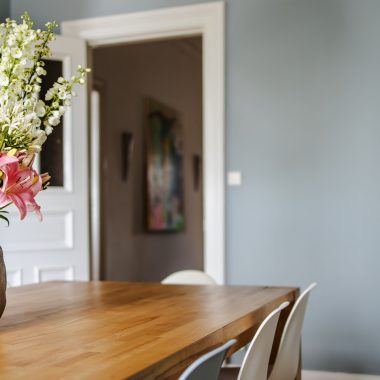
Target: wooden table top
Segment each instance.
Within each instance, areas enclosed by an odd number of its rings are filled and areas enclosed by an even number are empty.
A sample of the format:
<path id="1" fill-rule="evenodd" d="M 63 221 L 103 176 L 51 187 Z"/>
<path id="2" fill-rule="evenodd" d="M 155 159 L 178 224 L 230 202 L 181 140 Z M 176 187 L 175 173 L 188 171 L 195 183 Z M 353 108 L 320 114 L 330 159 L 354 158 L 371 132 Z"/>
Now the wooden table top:
<path id="1" fill-rule="evenodd" d="M 164 285 L 153 283 L 102 282 L 53 282 L 8 289 L 6 310 L 0 322 L 0 379 L 151 379 L 174 378 L 197 357 L 232 338 L 239 338 L 235 348 L 239 348 L 251 339 L 257 327 L 269 312 L 284 301 L 294 302 L 298 292 L 296 288 L 236 286 L 208 286 Z"/>

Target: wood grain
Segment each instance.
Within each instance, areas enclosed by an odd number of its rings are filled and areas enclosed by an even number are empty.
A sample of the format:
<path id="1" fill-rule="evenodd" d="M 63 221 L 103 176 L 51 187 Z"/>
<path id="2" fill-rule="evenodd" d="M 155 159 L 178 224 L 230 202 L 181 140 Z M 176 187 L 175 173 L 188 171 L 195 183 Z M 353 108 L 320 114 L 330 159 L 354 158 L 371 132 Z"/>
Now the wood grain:
<path id="1" fill-rule="evenodd" d="M 150 283 L 102 282 L 53 282 L 8 289 L 8 307 L 0 321 L 0 379 L 157 379 L 176 378 L 191 362 L 202 354 L 232 338 L 237 338 L 238 342 L 231 352 L 246 344 L 252 337 L 258 326 L 268 313 L 285 300 L 294 302 L 299 290 L 295 288 L 236 286 L 201 286 L 165 285 Z"/>

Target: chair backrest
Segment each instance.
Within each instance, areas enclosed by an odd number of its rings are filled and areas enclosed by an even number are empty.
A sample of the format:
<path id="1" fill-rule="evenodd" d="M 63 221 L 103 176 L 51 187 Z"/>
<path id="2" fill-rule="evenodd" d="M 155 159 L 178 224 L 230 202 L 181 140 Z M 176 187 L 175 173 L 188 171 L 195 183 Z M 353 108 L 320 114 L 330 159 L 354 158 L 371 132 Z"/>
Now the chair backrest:
<path id="1" fill-rule="evenodd" d="M 236 343 L 236 339 L 232 339 L 225 344 L 202 356 L 192 363 L 182 374 L 179 378 L 179 380 L 217 380 L 220 372 L 221 366 L 224 360 L 228 350 L 232 345 Z"/>
<path id="2" fill-rule="evenodd" d="M 288 317 L 281 338 L 279 348 L 275 362 L 269 377 L 269 380 L 295 380 L 298 368 L 300 353 L 300 346 L 301 332 L 306 308 L 310 292 L 317 284 L 313 282 L 299 297 L 295 303 Z"/>
<path id="3" fill-rule="evenodd" d="M 279 317 L 281 311 L 289 305 L 289 302 L 284 302 L 267 316 L 260 326 L 250 344 L 244 359 L 238 376 L 238 380 L 267 380 L 267 377 L 269 361 Z"/>
<path id="4" fill-rule="evenodd" d="M 197 285 L 216 285 L 216 281 L 210 276 L 204 272 L 196 270 L 184 270 L 182 271 L 174 272 L 161 281 L 162 284 L 176 284 Z"/>

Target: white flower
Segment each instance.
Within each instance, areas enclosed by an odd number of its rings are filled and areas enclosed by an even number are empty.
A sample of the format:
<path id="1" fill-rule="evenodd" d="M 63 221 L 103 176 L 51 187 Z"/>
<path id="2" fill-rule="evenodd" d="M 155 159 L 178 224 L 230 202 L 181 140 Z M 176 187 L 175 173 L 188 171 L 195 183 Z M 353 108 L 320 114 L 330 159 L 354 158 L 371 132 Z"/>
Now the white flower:
<path id="1" fill-rule="evenodd" d="M 41 100 L 40 99 L 37 103 L 35 111 L 38 117 L 40 118 L 44 116 L 46 112 L 45 105 L 45 103 Z"/>
<path id="2" fill-rule="evenodd" d="M 47 23 L 48 31 L 32 30 L 33 24 L 28 15 L 23 15 L 21 24 L 9 19 L 4 23 L 0 25 L 0 151 L 14 149 L 32 152 L 39 152 L 48 135 L 53 131 L 53 127 L 58 125 L 61 118 L 71 104 L 71 100 L 74 95 L 73 86 L 84 83 L 86 74 L 90 70 L 78 66 L 78 74 L 72 76 L 70 80 L 60 77 L 46 93 L 45 98 L 46 103 L 40 98 L 41 86 L 42 81 L 41 76 L 46 75 L 43 59 L 51 56 L 49 42 L 54 39 L 53 28 L 55 27 L 54 23 Z"/>
<path id="3" fill-rule="evenodd" d="M 48 125 L 48 126 L 45 127 L 45 131 L 46 135 L 50 135 L 52 133 L 53 129 L 52 127 Z"/>
<path id="4" fill-rule="evenodd" d="M 56 126 L 58 125 L 60 120 L 59 117 L 52 116 L 48 118 L 48 123 L 52 126 Z"/>
<path id="5" fill-rule="evenodd" d="M 36 71 L 37 75 L 41 76 L 42 75 L 46 75 L 47 73 L 45 69 L 43 67 L 39 66 L 36 69 Z"/>
<path id="6" fill-rule="evenodd" d="M 22 51 L 20 49 L 16 48 L 17 49 L 13 49 L 12 54 L 13 52 L 13 57 L 16 58 L 21 58 L 22 56 Z"/>
<path id="7" fill-rule="evenodd" d="M 49 101 L 50 100 L 53 98 L 54 94 L 53 89 L 49 89 L 46 94 L 45 96 L 45 100 Z"/>
<path id="8" fill-rule="evenodd" d="M 0 86 L 8 86 L 9 82 L 9 78 L 4 73 L 0 73 Z"/>

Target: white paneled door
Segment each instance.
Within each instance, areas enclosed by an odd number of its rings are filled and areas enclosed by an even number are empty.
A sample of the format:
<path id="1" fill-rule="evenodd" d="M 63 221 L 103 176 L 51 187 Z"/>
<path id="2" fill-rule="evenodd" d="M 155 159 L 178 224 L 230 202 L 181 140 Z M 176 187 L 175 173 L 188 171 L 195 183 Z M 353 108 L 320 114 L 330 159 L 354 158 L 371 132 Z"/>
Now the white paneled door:
<path id="1" fill-rule="evenodd" d="M 55 280 L 89 280 L 89 210 L 87 120 L 87 92 L 85 86 L 76 89 L 77 97 L 73 99 L 72 108 L 64 115 L 63 125 L 59 126 L 49 138 L 45 153 L 39 157 L 38 164 L 43 169 L 48 168 L 54 180 L 53 185 L 37 196 L 37 201 L 41 206 L 44 220 L 40 223 L 35 215 L 29 213 L 25 221 L 20 221 L 17 209 L 10 209 L 10 228 L 0 224 L 0 244 L 3 248 L 8 277 L 8 286 L 13 286 Z M 52 74 L 62 73 L 64 77 L 71 77 L 79 63 L 86 66 L 86 45 L 84 41 L 72 38 L 58 37 L 52 45 L 53 57 L 47 63 L 48 73 L 50 65 Z M 61 132 L 56 130 L 62 128 Z"/>

